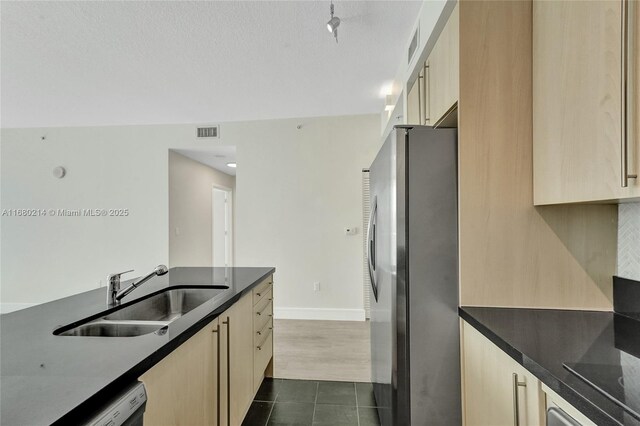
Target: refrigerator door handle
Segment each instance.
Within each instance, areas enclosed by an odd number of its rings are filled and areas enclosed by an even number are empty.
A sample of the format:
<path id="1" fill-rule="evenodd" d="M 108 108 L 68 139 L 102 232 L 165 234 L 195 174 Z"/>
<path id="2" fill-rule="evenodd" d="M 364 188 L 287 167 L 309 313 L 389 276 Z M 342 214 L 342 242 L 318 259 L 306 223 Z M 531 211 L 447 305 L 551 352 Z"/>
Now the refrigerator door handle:
<path id="1" fill-rule="evenodd" d="M 367 229 L 367 253 L 368 269 L 374 298 L 376 302 L 378 301 L 377 286 L 375 270 L 376 264 L 375 258 L 376 254 L 376 230 L 377 208 L 377 197 L 374 197 L 373 202 L 373 206 L 370 213 Z"/>

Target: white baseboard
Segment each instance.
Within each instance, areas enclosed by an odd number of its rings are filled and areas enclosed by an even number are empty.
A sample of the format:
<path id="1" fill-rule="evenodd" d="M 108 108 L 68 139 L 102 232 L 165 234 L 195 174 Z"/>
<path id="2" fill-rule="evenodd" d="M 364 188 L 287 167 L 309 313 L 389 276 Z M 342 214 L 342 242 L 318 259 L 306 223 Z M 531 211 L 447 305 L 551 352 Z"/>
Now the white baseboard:
<path id="1" fill-rule="evenodd" d="M 364 309 L 337 309 L 315 308 L 274 308 L 274 319 L 290 319 L 313 320 L 328 320 L 351 321 L 365 321 L 365 313 Z"/>
<path id="2" fill-rule="evenodd" d="M 36 305 L 35 303 L 0 303 L 0 314 L 3 314 L 23 309 Z"/>

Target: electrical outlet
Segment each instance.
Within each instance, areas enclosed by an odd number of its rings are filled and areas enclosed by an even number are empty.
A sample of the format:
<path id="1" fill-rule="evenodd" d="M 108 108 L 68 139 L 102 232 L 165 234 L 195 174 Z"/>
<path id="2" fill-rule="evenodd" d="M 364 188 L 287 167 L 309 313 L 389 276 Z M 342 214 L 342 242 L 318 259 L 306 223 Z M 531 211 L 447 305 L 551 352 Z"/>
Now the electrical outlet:
<path id="1" fill-rule="evenodd" d="M 314 282 L 314 290 L 315 292 L 319 292 L 320 290 L 320 282 Z"/>
<path id="2" fill-rule="evenodd" d="M 179 227 L 175 227 L 175 234 L 176 236 L 180 235 L 180 229 Z"/>

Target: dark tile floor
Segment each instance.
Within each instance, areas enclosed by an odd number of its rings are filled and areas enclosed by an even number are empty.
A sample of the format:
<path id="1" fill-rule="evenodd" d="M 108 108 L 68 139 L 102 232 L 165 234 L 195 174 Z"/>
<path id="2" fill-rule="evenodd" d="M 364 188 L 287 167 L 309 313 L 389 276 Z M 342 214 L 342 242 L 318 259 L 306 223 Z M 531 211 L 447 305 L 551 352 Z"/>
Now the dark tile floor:
<path id="1" fill-rule="evenodd" d="M 276 379 L 265 379 L 256 396 L 244 421 L 242 426 L 262 426 L 271 425 L 304 426 L 378 426 L 379 422 L 371 383 L 336 382 Z"/>

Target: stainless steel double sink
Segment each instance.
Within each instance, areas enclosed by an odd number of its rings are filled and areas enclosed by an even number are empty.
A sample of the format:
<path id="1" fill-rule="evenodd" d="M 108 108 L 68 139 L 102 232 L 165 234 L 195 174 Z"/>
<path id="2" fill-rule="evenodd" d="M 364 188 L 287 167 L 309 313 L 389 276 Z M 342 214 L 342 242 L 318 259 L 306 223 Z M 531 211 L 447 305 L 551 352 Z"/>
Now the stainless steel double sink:
<path id="1" fill-rule="evenodd" d="M 76 326 L 64 326 L 54 331 L 54 335 L 65 336 L 114 337 L 133 337 L 153 333 L 164 334 L 169 324 L 179 318 L 225 291 L 229 287 L 223 286 L 216 286 L 216 288 L 181 288 L 169 289 L 125 306 L 104 316 L 86 322 Z"/>

